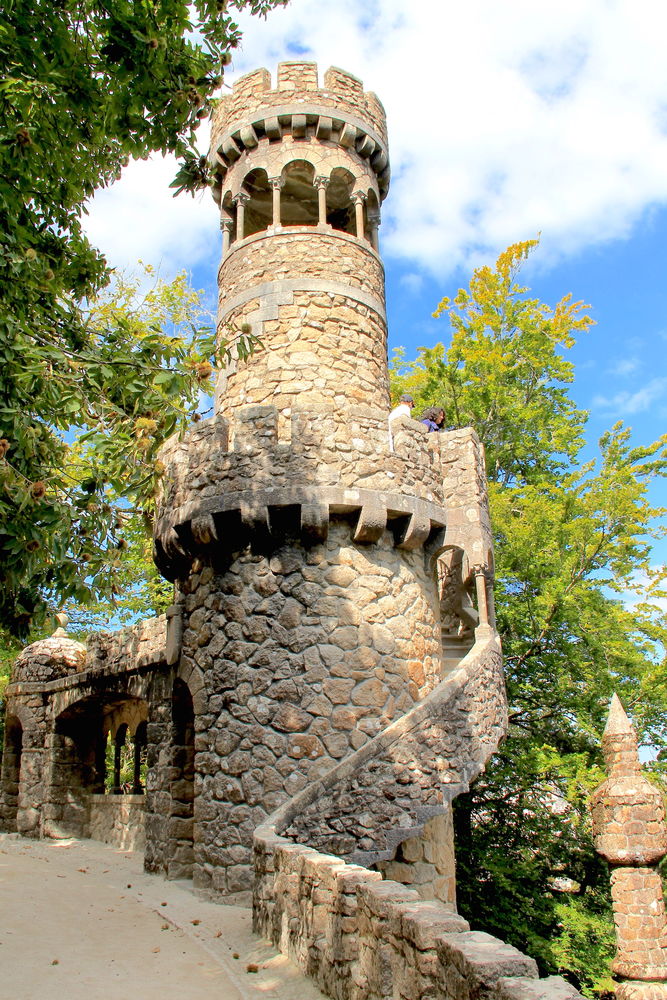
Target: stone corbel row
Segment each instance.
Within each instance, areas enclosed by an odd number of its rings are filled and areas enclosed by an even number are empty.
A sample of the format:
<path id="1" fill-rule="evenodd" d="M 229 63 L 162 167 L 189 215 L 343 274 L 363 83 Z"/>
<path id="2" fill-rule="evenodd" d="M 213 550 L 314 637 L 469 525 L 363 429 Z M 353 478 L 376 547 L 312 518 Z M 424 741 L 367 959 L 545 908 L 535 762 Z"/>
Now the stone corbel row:
<path id="1" fill-rule="evenodd" d="M 245 153 L 258 147 L 260 138 L 258 129 L 273 141 L 279 141 L 286 134 L 290 134 L 295 138 L 305 138 L 308 125 L 314 125 L 316 138 L 322 141 L 337 141 L 342 148 L 354 150 L 361 157 L 369 160 L 378 180 L 378 184 L 382 197 L 387 193 L 390 180 L 390 169 L 387 151 L 379 140 L 354 123 L 319 113 L 291 113 L 259 118 L 223 135 L 215 150 L 214 168 L 221 181 L 229 168 Z"/>
<path id="2" fill-rule="evenodd" d="M 299 508 L 299 536 L 307 545 L 326 541 L 331 515 L 338 514 L 357 519 L 351 531 L 354 542 L 361 544 L 376 544 L 388 527 L 394 529 L 396 548 L 409 551 L 420 548 L 427 544 L 442 544 L 447 514 L 442 507 L 416 498 L 394 494 L 380 494 L 370 490 L 318 489 L 296 487 L 243 492 L 190 503 L 163 517 L 156 524 L 154 558 L 159 571 L 170 581 L 188 575 L 194 560 L 206 553 L 233 553 L 249 545 L 269 546 L 278 535 L 274 522 L 280 511 L 289 508 Z"/>

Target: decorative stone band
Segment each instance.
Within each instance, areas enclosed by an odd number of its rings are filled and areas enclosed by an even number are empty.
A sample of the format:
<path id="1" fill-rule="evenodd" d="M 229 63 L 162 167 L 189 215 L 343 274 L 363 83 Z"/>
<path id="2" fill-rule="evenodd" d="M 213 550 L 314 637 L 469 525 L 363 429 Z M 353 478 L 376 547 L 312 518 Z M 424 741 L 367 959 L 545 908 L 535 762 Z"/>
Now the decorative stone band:
<path id="1" fill-rule="evenodd" d="M 445 509 L 435 504 L 406 495 L 381 493 L 370 490 L 304 486 L 244 491 L 192 501 L 163 516 L 156 524 L 154 558 L 161 574 L 172 581 L 188 574 L 193 561 L 207 550 L 222 554 L 238 551 L 252 543 L 266 544 L 272 536 L 281 537 L 281 533 L 290 533 L 280 512 L 298 512 L 295 522 L 298 536 L 311 544 L 326 540 L 331 515 L 356 516 L 356 523 L 352 530 L 354 542 L 369 544 L 377 542 L 388 527 L 393 533 L 396 547 L 411 550 L 430 544 L 436 547 L 442 543 L 447 516 Z"/>
<path id="2" fill-rule="evenodd" d="M 374 310 L 386 322 L 385 302 L 362 288 L 343 282 L 332 281 L 328 279 L 312 279 L 294 278 L 263 282 L 252 286 L 230 298 L 222 297 L 220 301 L 219 323 L 223 322 L 226 315 L 250 301 L 260 299 L 261 306 L 246 316 L 246 321 L 254 325 L 253 334 L 260 335 L 262 324 L 266 321 L 279 319 L 279 307 L 293 304 L 295 292 L 328 293 L 345 297 Z M 245 246 L 256 237 L 250 237 L 239 244 L 232 245 L 230 256 L 238 246 Z M 266 239 L 266 234 L 262 232 L 261 237 Z M 327 236 L 334 235 L 328 231 Z M 356 238 L 348 236 L 357 242 Z"/>
<path id="3" fill-rule="evenodd" d="M 269 108 L 263 114 L 248 120 L 236 122 L 217 138 L 211 152 L 211 162 L 220 180 L 225 176 L 227 169 L 247 151 L 257 148 L 262 137 L 277 141 L 287 134 L 300 139 L 305 138 L 309 127 L 318 140 L 334 142 L 368 160 L 377 177 L 381 198 L 385 197 L 389 188 L 390 176 L 389 160 L 386 145 L 378 133 L 360 118 L 338 111 L 332 116 L 332 108 L 312 103 L 298 103 Z M 219 189 L 213 188 L 214 197 L 219 200 Z"/>

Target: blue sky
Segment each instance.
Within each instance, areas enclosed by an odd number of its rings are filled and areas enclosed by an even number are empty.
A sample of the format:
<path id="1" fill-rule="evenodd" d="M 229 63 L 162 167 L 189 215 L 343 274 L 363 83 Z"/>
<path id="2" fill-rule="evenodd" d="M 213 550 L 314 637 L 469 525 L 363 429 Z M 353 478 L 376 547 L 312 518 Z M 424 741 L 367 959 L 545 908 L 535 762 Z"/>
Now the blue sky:
<path id="1" fill-rule="evenodd" d="M 553 305 L 566 292 L 591 304 L 596 324 L 571 353 L 578 369 L 573 394 L 578 405 L 590 411 L 589 436 L 592 443 L 619 418 L 632 426 L 635 442 L 644 444 L 667 431 L 667 61 L 664 56 L 667 10 L 662 0 L 467 0 L 465 5 L 447 0 L 336 0 L 295 0 L 263 21 L 240 15 L 245 40 L 226 76 L 227 84 L 248 70 L 299 57 L 318 62 L 321 75 L 332 63 L 351 71 L 381 98 L 387 110 L 393 183 L 382 212 L 381 247 L 386 267 L 390 347 L 403 346 L 411 358 L 419 347 L 446 338 L 446 323 L 430 317 L 440 299 L 466 283 L 474 266 L 491 262 L 509 243 L 541 235 L 541 244 L 523 273 L 535 296 Z M 131 268 L 139 258 L 158 266 L 166 278 L 184 267 L 213 298 L 221 243 L 215 208 L 209 197 L 172 199 L 168 186 L 176 169 L 169 159 L 130 164 L 120 181 L 94 198 L 86 228 L 114 266 Z M 667 503 L 667 488 L 653 490 L 653 501 Z M 667 560 L 667 544 L 657 543 L 656 560 Z"/>

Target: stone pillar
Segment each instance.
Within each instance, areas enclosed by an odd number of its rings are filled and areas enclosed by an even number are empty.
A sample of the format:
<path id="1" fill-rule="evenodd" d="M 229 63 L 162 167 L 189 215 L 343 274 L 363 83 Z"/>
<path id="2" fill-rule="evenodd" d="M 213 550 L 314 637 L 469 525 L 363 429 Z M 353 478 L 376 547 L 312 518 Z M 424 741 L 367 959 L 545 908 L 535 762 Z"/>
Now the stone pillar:
<path id="1" fill-rule="evenodd" d="M 272 225 L 278 228 L 281 224 L 281 215 L 280 192 L 284 183 L 283 179 L 279 177 L 269 178 L 269 182 L 272 189 Z"/>
<path id="2" fill-rule="evenodd" d="M 379 240 L 378 231 L 381 220 L 379 212 L 373 212 L 368 214 L 368 219 L 369 223 L 371 244 L 374 250 L 379 254 Z"/>
<path id="3" fill-rule="evenodd" d="M 233 225 L 233 220 L 228 218 L 221 218 L 220 227 L 223 233 L 222 256 L 224 257 L 229 250 L 231 239 L 231 233 Z"/>
<path id="4" fill-rule="evenodd" d="M 244 221 L 245 206 L 249 200 L 249 195 L 241 191 L 234 200 L 237 212 L 236 221 L 236 237 L 240 242 L 244 237 Z"/>
<path id="5" fill-rule="evenodd" d="M 326 225 L 327 219 L 326 190 L 329 184 L 329 178 L 320 175 L 315 177 L 314 183 L 318 193 L 318 225 Z"/>
<path id="6" fill-rule="evenodd" d="M 638 757 L 636 734 L 618 698 L 614 694 L 602 740 L 602 747 L 609 777 L 593 794 L 591 799 L 593 831 L 596 849 L 608 862 L 611 868 L 611 886 L 617 942 L 617 952 L 611 970 L 621 980 L 616 991 L 617 1000 L 667 1000 L 667 919 L 657 864 L 667 852 L 667 829 L 661 792 L 643 776 Z"/>
<path id="7" fill-rule="evenodd" d="M 476 566 L 474 570 L 475 576 L 479 621 L 479 625 L 489 625 L 489 612 L 487 590 L 487 577 L 485 568 L 482 566 Z"/>
<path id="8" fill-rule="evenodd" d="M 352 198 L 355 208 L 356 232 L 356 236 L 360 239 L 365 239 L 364 222 L 364 205 L 366 198 L 365 192 L 358 191 L 352 194 Z"/>

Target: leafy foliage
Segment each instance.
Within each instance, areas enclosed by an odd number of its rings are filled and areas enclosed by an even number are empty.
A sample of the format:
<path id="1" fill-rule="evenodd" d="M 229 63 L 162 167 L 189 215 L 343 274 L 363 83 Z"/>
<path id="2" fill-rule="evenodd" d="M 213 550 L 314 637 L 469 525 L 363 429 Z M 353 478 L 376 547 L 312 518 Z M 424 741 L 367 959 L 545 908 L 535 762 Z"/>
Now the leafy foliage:
<path id="1" fill-rule="evenodd" d="M 469 289 L 441 302 L 437 314 L 450 318 L 451 344 L 422 349 L 413 364 L 398 358 L 394 367 L 396 393 L 409 391 L 421 405 L 445 405 L 450 426 L 474 425 L 486 446 L 496 555 L 496 610 L 503 645 L 510 712 L 509 737 L 473 790 L 456 802 L 458 882 L 461 909 L 477 927 L 497 934 L 534 955 L 544 972 L 561 971 L 588 994 L 608 993 L 613 939 L 607 870 L 593 849 L 588 811 L 589 794 L 603 778 L 598 744 L 612 692 L 617 691 L 647 744 L 655 748 L 667 747 L 667 621 L 656 600 L 665 596 L 665 571 L 650 567 L 651 543 L 657 534 L 656 518 L 663 513 L 648 500 L 648 484 L 667 469 L 667 436 L 645 447 L 632 446 L 629 431 L 619 423 L 601 438 L 598 458 L 581 464 L 586 416 L 567 395 L 574 368 L 563 354 L 591 324 L 583 305 L 565 297 L 553 309 L 531 298 L 515 278 L 536 240 L 508 247 L 494 267 L 476 270 Z M 659 761 L 652 766 L 658 780 L 664 765 Z"/>
<path id="2" fill-rule="evenodd" d="M 129 493 L 141 486 L 152 449 L 145 442 L 176 427 L 178 414 L 196 397 L 197 378 L 206 381 L 215 348 L 210 338 L 194 336 L 193 348 L 131 315 L 122 319 L 110 309 L 89 313 L 81 303 L 95 299 L 111 277 L 106 262 L 84 236 L 81 223 L 87 197 L 116 178 L 129 157 L 145 157 L 156 151 L 175 153 L 183 163 L 176 187 L 202 185 L 208 178 L 195 147 L 195 129 L 210 110 L 231 50 L 240 43 L 240 31 L 230 11 L 246 9 L 261 16 L 286 0 L 161 0 L 45 3 L 8 0 L 0 27 L 0 458 L 0 623 L 16 634 L 23 634 L 44 606 L 43 593 L 85 598 L 91 587 L 84 580 L 70 540 L 89 538 L 92 561 L 114 540 L 114 513 L 102 498 L 101 463 L 111 484 L 118 485 L 114 461 L 121 448 L 107 436 L 120 434 L 127 446 L 140 420 L 146 421 L 144 437 L 134 435 L 134 448 L 125 447 Z M 98 431 L 99 463 L 77 480 L 69 468 L 67 439 L 72 427 Z M 150 423 L 163 405 L 167 410 L 154 429 Z M 92 566 L 93 589 L 101 584 L 98 567 Z M 241 335 L 239 344 L 242 355 L 249 347 Z"/>

